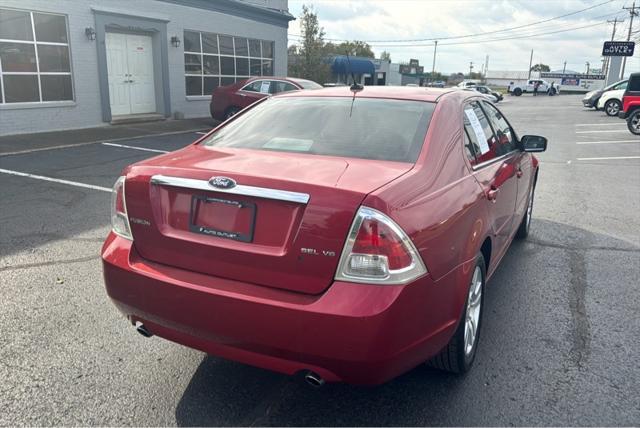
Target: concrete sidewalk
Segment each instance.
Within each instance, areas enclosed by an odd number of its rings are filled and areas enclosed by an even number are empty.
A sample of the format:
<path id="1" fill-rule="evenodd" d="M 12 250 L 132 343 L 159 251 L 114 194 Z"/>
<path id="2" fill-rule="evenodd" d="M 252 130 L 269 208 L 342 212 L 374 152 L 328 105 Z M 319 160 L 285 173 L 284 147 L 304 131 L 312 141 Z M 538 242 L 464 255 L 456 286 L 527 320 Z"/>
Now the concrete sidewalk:
<path id="1" fill-rule="evenodd" d="M 53 147 L 82 145 L 100 142 L 115 141 L 147 136 L 198 131 L 208 131 L 220 122 L 209 118 L 198 118 L 196 119 L 171 120 L 114 125 L 107 125 L 98 127 L 63 131 L 58 131 L 0 136 L 0 155 L 12 154 L 37 150 L 45 150 Z"/>

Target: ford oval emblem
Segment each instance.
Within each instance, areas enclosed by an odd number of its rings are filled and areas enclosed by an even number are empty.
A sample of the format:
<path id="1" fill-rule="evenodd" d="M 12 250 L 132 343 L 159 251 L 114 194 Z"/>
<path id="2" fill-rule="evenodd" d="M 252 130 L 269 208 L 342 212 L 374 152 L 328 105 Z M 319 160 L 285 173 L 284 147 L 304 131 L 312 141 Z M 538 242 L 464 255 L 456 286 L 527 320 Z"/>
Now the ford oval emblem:
<path id="1" fill-rule="evenodd" d="M 213 177 L 209 180 L 209 184 L 214 187 L 220 189 L 229 189 L 233 188 L 237 185 L 236 181 L 231 178 L 222 176 L 216 176 L 218 177 Z"/>

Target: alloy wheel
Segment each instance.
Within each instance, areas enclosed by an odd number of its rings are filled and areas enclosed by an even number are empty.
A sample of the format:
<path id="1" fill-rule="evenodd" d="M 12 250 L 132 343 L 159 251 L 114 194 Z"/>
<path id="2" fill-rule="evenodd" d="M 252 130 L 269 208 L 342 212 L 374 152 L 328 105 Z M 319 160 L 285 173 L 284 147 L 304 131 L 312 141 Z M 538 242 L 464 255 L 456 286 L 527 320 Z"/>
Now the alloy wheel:
<path id="1" fill-rule="evenodd" d="M 635 113 L 630 119 L 630 127 L 635 134 L 640 134 L 640 113 Z"/>
<path id="2" fill-rule="evenodd" d="M 607 114 L 611 116 L 615 116 L 619 113 L 620 107 L 619 103 L 614 101 L 607 104 L 606 109 Z"/>
<path id="3" fill-rule="evenodd" d="M 482 271 L 480 266 L 476 266 L 473 275 L 467 301 L 464 337 L 464 349 L 465 355 L 470 355 L 473 351 L 475 343 L 478 335 L 478 331 L 482 298 Z"/>
<path id="4" fill-rule="evenodd" d="M 534 187 L 532 186 L 530 191 L 529 194 L 529 199 L 526 214 L 526 228 L 527 232 L 529 230 L 532 216 L 533 201 Z"/>

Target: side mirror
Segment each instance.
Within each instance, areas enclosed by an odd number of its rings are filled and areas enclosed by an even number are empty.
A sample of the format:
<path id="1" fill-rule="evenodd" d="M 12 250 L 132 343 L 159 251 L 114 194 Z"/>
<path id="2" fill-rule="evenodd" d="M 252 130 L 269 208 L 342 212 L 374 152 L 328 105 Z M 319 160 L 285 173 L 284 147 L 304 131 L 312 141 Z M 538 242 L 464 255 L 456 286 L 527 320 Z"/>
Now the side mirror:
<path id="1" fill-rule="evenodd" d="M 526 135 L 521 138 L 521 142 L 524 152 L 544 152 L 547 147 L 547 140 L 545 137 L 532 135 Z"/>

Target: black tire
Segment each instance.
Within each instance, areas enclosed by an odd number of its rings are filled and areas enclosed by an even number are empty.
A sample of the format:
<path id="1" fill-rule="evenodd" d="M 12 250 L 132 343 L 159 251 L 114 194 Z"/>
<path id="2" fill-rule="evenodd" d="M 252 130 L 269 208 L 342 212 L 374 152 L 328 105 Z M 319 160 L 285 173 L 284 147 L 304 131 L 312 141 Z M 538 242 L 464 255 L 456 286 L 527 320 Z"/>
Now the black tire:
<path id="1" fill-rule="evenodd" d="M 521 88 L 515 88 L 513 92 L 515 96 L 521 96 L 523 92 Z"/>
<path id="2" fill-rule="evenodd" d="M 532 217 L 532 213 L 535 191 L 535 181 L 530 190 L 527 208 L 524 215 L 520 225 L 515 235 L 516 239 L 526 239 L 529 234 L 531 221 Z"/>
<path id="3" fill-rule="evenodd" d="M 486 270 L 485 261 L 481 252 L 477 257 L 475 266 L 472 272 L 472 277 L 470 281 L 469 290 L 471 290 L 476 270 L 479 269 L 481 277 L 480 294 L 480 302 L 478 322 L 476 330 L 475 339 L 469 352 L 465 352 L 465 335 L 467 312 L 469 307 L 468 302 L 471 294 L 468 292 L 461 318 L 454 334 L 450 341 L 440 353 L 427 362 L 428 365 L 437 369 L 454 373 L 461 374 L 469 371 L 475 359 L 482 326 L 482 318 L 484 303 L 484 293 L 486 278 Z"/>
<path id="4" fill-rule="evenodd" d="M 612 117 L 617 116 L 622 106 L 620 101 L 615 99 L 611 99 L 606 102 L 604 106 L 604 110 L 607 115 Z"/>
<path id="5" fill-rule="evenodd" d="M 556 89 L 554 88 L 550 88 L 549 93 L 550 96 L 555 96 L 557 93 Z"/>
<path id="6" fill-rule="evenodd" d="M 226 120 L 230 118 L 239 112 L 240 110 L 238 107 L 232 106 L 226 109 L 224 116 L 224 120 Z"/>
<path id="7" fill-rule="evenodd" d="M 633 134 L 636 135 L 640 135 L 640 109 L 637 109 L 631 113 L 627 119 L 627 123 L 629 131 Z"/>

